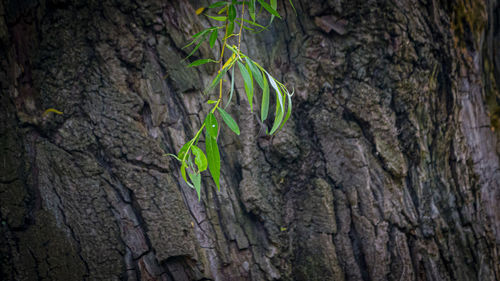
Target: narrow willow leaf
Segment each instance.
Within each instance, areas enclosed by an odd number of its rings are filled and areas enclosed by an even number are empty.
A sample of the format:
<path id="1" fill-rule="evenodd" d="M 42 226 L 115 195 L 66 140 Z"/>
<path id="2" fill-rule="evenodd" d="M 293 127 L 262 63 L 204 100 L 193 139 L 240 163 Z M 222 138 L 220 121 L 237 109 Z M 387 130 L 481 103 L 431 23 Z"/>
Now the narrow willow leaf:
<path id="1" fill-rule="evenodd" d="M 206 32 L 205 34 L 202 35 L 200 40 L 199 40 L 197 45 L 195 47 L 188 55 L 185 59 L 185 60 L 192 56 L 198 49 L 206 38 L 207 36 Z"/>
<path id="2" fill-rule="evenodd" d="M 230 21 L 228 24 L 226 33 L 227 35 L 228 36 L 232 34 L 234 30 L 234 21 Z"/>
<path id="3" fill-rule="evenodd" d="M 215 138 L 217 138 L 218 130 L 218 124 L 216 118 L 214 114 L 210 112 L 205 119 L 204 124 L 205 122 L 205 127 L 208 134 Z"/>
<path id="4" fill-rule="evenodd" d="M 213 100 L 209 100 L 208 99 L 207 104 L 214 104 L 218 102 L 214 100 Z"/>
<path id="5" fill-rule="evenodd" d="M 221 108 L 217 108 L 219 111 L 221 115 L 223 120 L 227 125 L 235 134 L 240 135 L 240 130 L 236 122 L 226 111 Z"/>
<path id="6" fill-rule="evenodd" d="M 210 30 L 211 29 L 207 29 L 203 30 L 197 33 L 192 36 L 193 39 L 197 38 Z M 184 48 L 187 46 L 183 47 Z"/>
<path id="7" fill-rule="evenodd" d="M 281 106 L 282 111 L 284 111 L 284 105 L 281 96 L 281 92 L 273 77 L 268 74 L 270 73 L 267 73 L 268 78 L 271 85 L 274 89 L 276 93 L 277 97 L 277 99 L 279 102 L 280 108 Z"/>
<path id="8" fill-rule="evenodd" d="M 261 120 L 264 121 L 267 119 L 269 106 L 269 92 L 270 92 L 268 83 L 266 78 L 265 75 L 262 76 L 263 80 L 263 92 L 262 96 L 261 113 Z"/>
<path id="9" fill-rule="evenodd" d="M 291 114 L 292 108 L 292 103 L 291 96 L 293 95 L 287 94 L 286 94 L 288 102 L 287 108 L 287 112 L 281 125 L 279 129 L 280 130 L 281 130 L 289 118 Z"/>
<path id="10" fill-rule="evenodd" d="M 227 2 L 225 1 L 220 1 L 216 2 L 212 4 L 208 7 L 209 9 L 216 8 L 226 5 L 227 5 Z"/>
<path id="11" fill-rule="evenodd" d="M 248 64 L 246 64 L 246 69 L 249 74 L 250 78 L 250 89 L 249 89 L 251 93 L 252 101 L 254 97 L 253 95 L 254 93 L 254 89 L 253 76 Z M 250 102 L 251 108 L 251 112 L 253 112 L 253 102 Z"/>
<path id="12" fill-rule="evenodd" d="M 209 170 L 212 177 L 219 191 L 220 191 L 220 155 L 217 143 L 216 138 L 212 137 L 209 133 L 207 133 L 205 139 L 206 150 L 208 161 Z"/>
<path id="13" fill-rule="evenodd" d="M 206 29 L 206 30 L 201 31 L 194 35 L 193 36 L 193 40 L 188 44 L 181 48 L 184 49 L 196 43 L 197 42 L 199 43 L 198 39 L 199 40 L 201 39 L 203 41 L 202 37 L 208 32 L 210 31 L 210 29 Z"/>
<path id="14" fill-rule="evenodd" d="M 281 17 L 277 11 L 276 12 L 276 8 L 274 8 L 262 0 L 258 0 L 258 1 L 264 9 L 265 9 L 274 16 L 275 16 L 281 19 Z M 276 0 L 272 0 L 270 1 L 271 5 L 277 6 L 276 4 Z"/>
<path id="15" fill-rule="evenodd" d="M 277 110 L 274 122 L 273 121 L 273 126 L 270 132 L 270 135 L 272 135 L 279 127 L 283 118 L 283 114 L 284 114 L 283 110 L 281 110 L 281 107 L 277 106 Z"/>
<path id="16" fill-rule="evenodd" d="M 217 39 L 218 34 L 218 30 L 216 29 L 214 29 L 211 34 L 210 37 L 209 41 L 210 47 L 211 48 L 213 48 Z"/>
<path id="17" fill-rule="evenodd" d="M 270 0 L 270 5 L 276 12 L 277 10 L 277 0 Z"/>
<path id="18" fill-rule="evenodd" d="M 217 62 L 211 59 L 200 59 L 198 60 L 197 60 L 189 64 L 188 67 L 193 67 L 205 64 L 211 62 Z"/>
<path id="19" fill-rule="evenodd" d="M 208 17 L 214 20 L 219 21 L 225 22 L 227 18 L 226 16 L 215 16 L 205 15 Z"/>
<path id="20" fill-rule="evenodd" d="M 234 52 L 233 55 L 227 60 L 223 66 L 223 70 L 225 68 L 232 63 L 236 56 L 236 55 Z"/>
<path id="21" fill-rule="evenodd" d="M 223 68 L 222 71 L 220 71 L 214 79 L 211 84 L 208 88 L 207 91 L 209 91 L 215 87 L 223 77 L 226 73 L 229 68 Z"/>
<path id="22" fill-rule="evenodd" d="M 187 164 L 184 161 L 181 167 L 181 174 L 184 180 L 188 186 L 193 187 L 193 185 L 189 182 L 187 178 L 186 173 Z"/>
<path id="23" fill-rule="evenodd" d="M 236 10 L 234 6 L 234 5 L 231 4 L 228 9 L 228 17 L 229 21 L 234 22 L 234 20 L 236 17 Z"/>
<path id="24" fill-rule="evenodd" d="M 194 143 L 194 139 L 193 139 L 189 141 L 182 146 L 177 155 L 183 162 L 185 158 L 184 157 L 187 150 L 190 149 L 191 145 Z"/>
<path id="25" fill-rule="evenodd" d="M 258 27 L 262 29 L 266 29 L 267 28 L 255 22 L 250 21 L 246 19 L 238 18 L 236 18 L 236 21 L 240 21 L 241 24 L 241 20 L 242 21 L 251 25 Z"/>
<path id="26" fill-rule="evenodd" d="M 234 80 L 235 82 L 234 75 L 234 68 L 232 68 L 231 71 L 231 86 L 229 98 L 226 104 L 225 108 L 227 108 L 230 103 L 231 102 L 234 91 Z"/>
<path id="27" fill-rule="evenodd" d="M 199 172 L 205 171 L 207 169 L 207 165 L 208 165 L 207 159 L 204 153 L 201 149 L 194 145 L 192 147 L 192 151 L 195 156 L 195 164 L 197 165 Z"/>
<path id="28" fill-rule="evenodd" d="M 297 12 L 293 4 L 293 1 L 291 0 L 289 0 L 289 2 L 295 14 L 297 15 Z"/>
<path id="29" fill-rule="evenodd" d="M 191 173 L 190 171 L 189 176 L 193 184 L 198 196 L 198 199 L 200 202 L 201 198 L 201 177 L 200 173 Z"/>
<path id="30" fill-rule="evenodd" d="M 246 59 L 247 65 L 251 71 L 252 75 L 252 76 L 262 89 L 264 89 L 264 85 L 262 76 L 261 72 L 253 63 L 251 59 L 247 58 Z"/>
<path id="31" fill-rule="evenodd" d="M 255 0 L 250 0 L 249 5 L 249 13 L 251 18 L 254 23 L 255 21 Z"/>
<path id="32" fill-rule="evenodd" d="M 245 26 L 242 26 L 243 29 L 251 31 L 255 31 L 255 29 Z"/>
<path id="33" fill-rule="evenodd" d="M 253 84 L 251 75 L 243 64 L 238 61 L 237 63 L 241 74 L 243 78 L 245 90 L 252 113 L 253 111 L 253 102 L 252 104 L 253 96 Z"/>
<path id="34" fill-rule="evenodd" d="M 222 8 L 222 9 L 217 12 L 218 15 L 219 13 L 219 15 L 226 11 L 228 7 L 227 4 L 226 6 Z"/>

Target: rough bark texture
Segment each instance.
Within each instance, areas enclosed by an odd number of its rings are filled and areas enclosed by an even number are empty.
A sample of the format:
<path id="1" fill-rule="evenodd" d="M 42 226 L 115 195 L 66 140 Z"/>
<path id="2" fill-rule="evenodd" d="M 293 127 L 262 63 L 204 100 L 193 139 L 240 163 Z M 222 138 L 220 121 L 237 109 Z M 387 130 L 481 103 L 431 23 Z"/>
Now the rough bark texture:
<path id="1" fill-rule="evenodd" d="M 278 4 L 285 20 L 275 20 L 269 31 L 243 37 L 244 50 L 295 89 L 293 116 L 282 132 L 272 138 L 262 137 L 263 126 L 249 110 L 241 87 L 232 111 L 243 132 L 238 138 L 225 127 L 221 135 L 223 166 L 220 193 L 208 176 L 203 178 L 202 202 L 198 202 L 195 192 L 180 180 L 176 160 L 162 156 L 165 152 L 176 152 L 200 125 L 206 97 L 200 92 L 215 74 L 215 67 L 186 68 L 184 46 L 190 35 L 209 25 L 205 18 L 195 16 L 194 10 L 207 3 L 179 0 L 118 1 L 0 0 L 1 169 L 0 174 L 0 280 L 487 280 L 500 280 L 500 134 L 500 97 L 497 86 L 500 81 L 500 29 L 499 6 L 497 0 L 415 1 L 306 1 L 294 0 L 297 16 L 286 1 Z M 199 57 L 215 56 L 217 52 L 204 46 Z M 42 114 L 46 108 L 56 108 L 65 114 Z"/>

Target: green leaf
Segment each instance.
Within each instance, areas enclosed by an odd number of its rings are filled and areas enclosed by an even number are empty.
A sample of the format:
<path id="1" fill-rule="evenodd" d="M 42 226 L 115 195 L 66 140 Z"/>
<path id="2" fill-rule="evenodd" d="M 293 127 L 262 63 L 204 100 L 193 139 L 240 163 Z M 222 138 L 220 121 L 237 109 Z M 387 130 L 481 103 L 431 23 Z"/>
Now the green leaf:
<path id="1" fill-rule="evenodd" d="M 226 104 L 225 108 L 227 108 L 230 103 L 231 102 L 234 91 L 234 68 L 232 68 L 231 71 L 231 88 L 229 98 Z"/>
<path id="2" fill-rule="evenodd" d="M 217 39 L 218 34 L 218 30 L 216 29 L 214 29 L 211 34 L 210 37 L 209 41 L 210 47 L 211 48 L 213 48 Z"/>
<path id="3" fill-rule="evenodd" d="M 277 6 L 276 0 L 271 0 L 270 3 L 275 6 L 275 8 L 274 8 L 262 0 L 258 0 L 258 1 L 264 9 L 265 9 L 274 16 L 275 16 L 281 19 L 281 16 L 279 14 L 276 10 L 276 6 Z"/>
<path id="4" fill-rule="evenodd" d="M 220 10 L 216 13 L 219 14 L 219 15 L 226 11 L 228 7 L 227 5 L 225 6 Z"/>
<path id="5" fill-rule="evenodd" d="M 226 30 L 227 36 L 228 36 L 232 34 L 234 29 L 234 21 L 230 21 L 232 22 L 229 22 L 227 28 L 227 32 Z"/>
<path id="6" fill-rule="evenodd" d="M 281 130 L 289 118 L 291 114 L 292 108 L 292 103 L 291 96 L 293 96 L 289 94 L 285 95 L 287 96 L 288 104 L 287 108 L 287 112 L 281 125 L 279 129 L 280 130 Z"/>
<path id="7" fill-rule="evenodd" d="M 250 21 L 245 19 L 237 18 L 236 17 L 236 21 L 240 21 L 240 23 L 243 19 L 243 22 L 247 23 L 260 28 L 262 29 L 266 29 L 267 28 L 255 22 Z"/>
<path id="8" fill-rule="evenodd" d="M 210 112 L 205 119 L 204 124 L 205 122 L 205 127 L 208 134 L 215 138 L 217 138 L 218 130 L 218 124 L 216 118 L 214 114 Z"/>
<path id="9" fill-rule="evenodd" d="M 275 91 L 277 96 L 277 100 L 279 101 L 279 104 L 282 110 L 283 112 L 284 110 L 284 106 L 281 95 L 281 91 L 277 85 L 273 77 L 268 74 L 270 73 L 267 73 L 271 86 L 273 87 Z"/>
<path id="10" fill-rule="evenodd" d="M 261 112 L 261 120 L 263 121 L 267 119 L 269 106 L 269 92 L 270 92 L 268 83 L 266 78 L 265 75 L 262 76 L 263 80 L 263 84 L 264 84 L 262 97 Z"/>
<path id="11" fill-rule="evenodd" d="M 293 4 L 293 1 L 291 0 L 289 0 L 289 2 L 295 14 L 297 15 L 297 12 Z"/>
<path id="12" fill-rule="evenodd" d="M 255 0 L 250 0 L 249 7 L 249 13 L 251 18 L 254 23 L 255 21 Z"/>
<path id="13" fill-rule="evenodd" d="M 205 15 L 208 17 L 214 20 L 219 21 L 225 22 L 227 18 L 226 16 L 215 16 Z"/>
<path id="14" fill-rule="evenodd" d="M 195 156 L 195 164 L 197 165 L 199 172 L 205 171 L 207 169 L 207 165 L 208 165 L 207 159 L 204 153 L 201 149 L 194 145 L 192 147 L 192 151 Z"/>
<path id="15" fill-rule="evenodd" d="M 199 32 L 193 35 L 192 38 L 195 39 L 211 30 L 210 28 L 208 29 L 206 29 Z M 186 46 L 182 48 L 188 47 Z"/>
<path id="16" fill-rule="evenodd" d="M 211 62 L 217 62 L 211 59 L 200 59 L 198 60 L 197 60 L 189 64 L 188 67 L 193 67 L 205 64 Z"/>
<path id="17" fill-rule="evenodd" d="M 212 177 L 219 191 L 220 191 L 220 155 L 218 147 L 216 138 L 207 133 L 205 137 L 206 152 L 207 154 L 209 170 Z"/>
<path id="18" fill-rule="evenodd" d="M 228 17 L 229 21 L 233 22 L 236 17 L 236 10 L 234 6 L 234 5 L 231 4 L 228 9 Z"/>
<path id="19" fill-rule="evenodd" d="M 277 110 L 275 118 L 272 129 L 271 128 L 270 135 L 271 135 L 279 128 L 279 124 L 280 125 L 283 118 L 283 110 L 277 104 Z"/>
<path id="20" fill-rule="evenodd" d="M 193 36 L 194 39 L 188 44 L 181 48 L 184 49 L 194 44 L 199 40 L 202 39 L 198 37 L 205 35 L 209 30 L 210 29 L 206 29 L 206 30 L 201 31 L 194 35 Z"/>
<path id="21" fill-rule="evenodd" d="M 208 91 L 214 88 L 224 76 L 232 64 L 229 67 L 223 68 L 221 72 L 220 71 L 214 79 L 210 86 L 208 87 Z"/>
<path id="22" fill-rule="evenodd" d="M 243 64 L 238 61 L 237 63 L 244 81 L 244 84 L 245 90 L 252 113 L 253 111 L 253 102 L 252 104 L 253 96 L 253 81 L 251 75 Z"/>
<path id="23" fill-rule="evenodd" d="M 235 134 L 240 135 L 240 130 L 236 122 L 235 121 L 226 111 L 219 107 L 218 109 L 221 115 L 223 120 L 227 125 Z"/>
<path id="24" fill-rule="evenodd" d="M 216 8 L 226 5 L 227 5 L 227 2 L 225 1 L 220 1 L 216 2 L 212 4 L 208 7 L 209 9 Z"/>
<path id="25" fill-rule="evenodd" d="M 178 156 L 183 162 L 185 154 L 188 149 L 190 149 L 191 145 L 194 143 L 194 139 L 193 139 L 189 141 L 182 146 L 178 153 Z"/>
<path id="26" fill-rule="evenodd" d="M 264 89 L 264 85 L 262 75 L 260 70 L 253 64 L 252 60 L 247 57 L 246 59 L 247 65 L 251 71 L 252 75 L 252 76 L 262 89 Z"/>
<path id="27" fill-rule="evenodd" d="M 242 28 L 246 30 L 253 31 L 255 31 L 255 29 L 248 27 L 243 25 Z"/>
<path id="28" fill-rule="evenodd" d="M 187 164 L 184 161 L 181 167 L 181 174 L 184 180 L 188 186 L 193 187 L 193 185 L 189 182 L 187 178 L 186 173 Z"/>
<path id="29" fill-rule="evenodd" d="M 213 100 L 209 100 L 208 99 L 207 104 L 214 104 L 218 102 L 214 100 Z"/>
<path id="30" fill-rule="evenodd" d="M 204 33 L 199 40 L 198 44 L 195 47 L 188 55 L 185 59 L 184 57 L 185 61 L 187 59 L 195 53 L 206 38 L 208 34 Z M 187 47 L 186 45 L 185 47 Z"/>
<path id="31" fill-rule="evenodd" d="M 201 177 L 200 173 L 191 173 L 190 171 L 189 176 L 190 178 L 193 183 L 195 189 L 197 193 L 199 201 L 201 200 Z"/>

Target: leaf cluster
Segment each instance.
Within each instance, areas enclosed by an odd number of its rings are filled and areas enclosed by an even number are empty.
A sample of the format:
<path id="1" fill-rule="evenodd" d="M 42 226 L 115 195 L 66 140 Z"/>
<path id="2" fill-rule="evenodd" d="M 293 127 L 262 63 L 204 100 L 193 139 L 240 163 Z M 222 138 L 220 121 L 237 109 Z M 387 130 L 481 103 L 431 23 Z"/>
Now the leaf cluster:
<path id="1" fill-rule="evenodd" d="M 181 163 L 180 172 L 184 180 L 188 185 L 196 190 L 199 201 L 201 197 L 201 172 L 208 170 L 219 191 L 220 189 L 220 178 L 221 162 L 218 141 L 220 129 L 217 114 L 235 134 L 240 135 L 239 126 L 232 116 L 225 110 L 230 104 L 233 96 L 235 79 L 234 72 L 238 70 L 242 78 L 247 99 L 252 113 L 254 109 L 255 94 L 260 89 L 262 96 L 260 104 L 260 118 L 263 122 L 270 118 L 269 109 L 274 101 L 274 119 L 270 130 L 265 129 L 267 134 L 273 135 L 283 127 L 291 115 L 292 109 L 292 95 L 284 84 L 280 82 L 259 64 L 240 51 L 240 44 L 243 30 L 259 32 L 268 28 L 256 22 L 257 15 L 264 10 L 271 14 L 270 25 L 275 17 L 282 18 L 277 11 L 277 0 L 266 1 L 262 0 L 238 1 L 218 1 L 207 7 L 197 9 L 195 14 L 204 16 L 222 25 L 207 28 L 193 35 L 192 41 L 183 48 L 194 46 L 185 59 L 192 56 L 207 39 L 210 48 L 214 48 L 221 31 L 223 32 L 220 59 L 203 58 L 193 61 L 187 66 L 195 67 L 210 63 L 215 63 L 220 65 L 218 72 L 206 90 L 208 93 L 218 87 L 220 96 L 215 100 L 210 99 L 207 103 L 212 106 L 201 127 L 192 139 L 185 143 L 176 155 L 168 153 Z M 224 77 L 231 70 L 229 92 L 225 108 L 221 108 L 223 97 Z M 205 152 L 197 145 L 204 131 Z M 224 53 L 226 49 L 231 51 L 230 58 L 224 61 Z M 230 39 L 237 40 L 237 44 L 229 44 Z M 250 19 L 245 19 L 245 8 Z M 239 29 L 238 33 L 234 33 L 235 29 Z"/>

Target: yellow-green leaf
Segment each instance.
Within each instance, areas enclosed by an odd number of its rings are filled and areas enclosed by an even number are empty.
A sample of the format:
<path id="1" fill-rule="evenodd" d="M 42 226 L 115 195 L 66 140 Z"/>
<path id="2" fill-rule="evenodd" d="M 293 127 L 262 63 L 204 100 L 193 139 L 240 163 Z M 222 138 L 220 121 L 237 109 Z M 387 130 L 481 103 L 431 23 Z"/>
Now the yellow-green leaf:
<path id="1" fill-rule="evenodd" d="M 50 109 L 45 110 L 42 115 L 42 116 L 46 116 L 48 113 L 52 112 L 56 114 L 61 115 L 64 113 L 60 111 L 53 108 L 48 108 Z"/>
<path id="2" fill-rule="evenodd" d="M 193 145 L 191 149 L 192 149 L 192 151 L 195 156 L 195 164 L 197 165 L 199 172 L 205 171 L 207 169 L 207 165 L 208 165 L 207 159 L 203 151 L 199 148 L 197 146 Z"/>
<path id="3" fill-rule="evenodd" d="M 192 182 L 197 193 L 198 199 L 200 202 L 201 198 L 201 177 L 200 173 L 191 173 L 190 171 L 189 176 Z"/>
<path id="4" fill-rule="evenodd" d="M 196 15 L 200 15 L 205 9 L 205 7 L 201 7 L 199 8 L 195 11 Z"/>
<path id="5" fill-rule="evenodd" d="M 208 17 L 214 20 L 219 21 L 224 21 L 222 22 L 226 21 L 227 17 L 225 16 L 215 16 L 205 15 Z"/>

